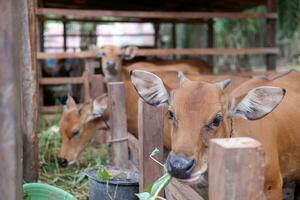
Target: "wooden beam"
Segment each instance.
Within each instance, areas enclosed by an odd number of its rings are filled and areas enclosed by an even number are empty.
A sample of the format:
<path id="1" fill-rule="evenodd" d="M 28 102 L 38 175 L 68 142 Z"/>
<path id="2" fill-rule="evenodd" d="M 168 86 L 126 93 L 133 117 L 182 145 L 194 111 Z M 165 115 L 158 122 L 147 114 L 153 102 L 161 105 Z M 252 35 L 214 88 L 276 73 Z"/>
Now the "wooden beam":
<path id="1" fill-rule="evenodd" d="M 66 9 L 44 8 L 39 8 L 37 11 L 37 15 L 43 15 L 41 16 L 48 15 L 68 16 L 81 17 L 101 17 L 105 16 L 110 17 L 118 17 L 135 18 L 170 19 L 210 19 L 217 18 L 238 19 L 249 19 L 247 18 L 256 19 L 273 19 L 277 17 L 277 13 L 258 13 L 236 12 L 172 12 L 150 11 L 124 11 L 102 10 L 92 10 Z"/>
<path id="2" fill-rule="evenodd" d="M 249 55 L 272 54 L 278 54 L 279 52 L 278 48 L 222 48 L 196 48 L 194 49 L 138 49 L 137 52 L 136 56 L 156 56 L 179 55 L 229 55 L 233 56 L 242 55 Z M 67 53 L 68 52 L 60 53 L 50 53 L 38 52 L 37 55 L 38 59 L 42 60 L 47 59 L 54 58 L 58 59 L 65 58 L 95 58 L 96 56 L 96 52 L 94 51 L 81 51 L 83 52 Z"/>
<path id="3" fill-rule="evenodd" d="M 265 46 L 268 47 L 272 47 L 270 48 L 276 47 L 276 30 L 277 32 L 276 25 L 276 19 L 267 19 L 266 23 L 265 42 Z M 266 58 L 266 62 L 267 70 L 276 70 L 276 55 L 272 54 L 267 54 Z M 277 11 L 277 0 L 267 0 L 267 10 L 276 13 Z"/>
<path id="4" fill-rule="evenodd" d="M 77 18 L 71 17 L 73 18 L 59 17 L 53 17 L 55 16 L 47 17 L 39 15 L 38 14 L 38 18 L 40 18 L 40 20 L 47 21 L 57 21 L 61 22 L 65 21 L 66 22 L 77 22 L 90 23 L 88 22 L 95 23 L 117 23 L 115 22 L 122 23 L 180 23 L 195 24 L 199 24 L 204 23 L 207 21 L 204 19 L 157 19 L 149 18 L 151 19 L 145 18 L 141 19 L 133 18 L 120 18 L 108 19 L 90 18 L 86 18 L 80 17 L 82 18 Z"/>
<path id="5" fill-rule="evenodd" d="M 84 77 L 58 77 L 56 78 L 40 78 L 39 81 L 39 85 L 51 85 L 68 84 L 83 84 L 84 82 Z"/>
<path id="6" fill-rule="evenodd" d="M 155 157 L 158 161 L 163 162 L 163 107 L 157 107 L 151 106 L 146 103 L 139 98 L 138 111 L 138 132 L 140 145 L 139 152 L 139 191 L 143 192 L 145 188 L 148 184 L 152 183 L 160 177 L 163 173 L 163 168 L 155 162 L 149 157 L 153 150 L 157 147 L 160 151 L 160 154 Z"/>
<path id="7" fill-rule="evenodd" d="M 28 22 L 29 26 L 27 31 L 27 28 L 23 34 L 26 38 L 27 36 L 26 32 L 29 31 L 29 37 L 30 45 L 26 41 L 28 51 L 24 51 L 24 58 L 27 64 L 22 68 L 22 113 L 23 111 L 22 120 L 23 142 L 23 157 L 27 159 L 23 159 L 23 178 L 25 182 L 36 182 L 38 178 L 39 170 L 39 161 L 38 156 L 39 152 L 38 147 L 38 139 L 37 135 L 38 131 L 38 109 L 39 105 L 38 84 L 37 62 L 36 55 L 37 50 L 36 21 L 35 8 L 36 4 L 36 0 L 27 0 L 28 16 Z"/>
<path id="8" fill-rule="evenodd" d="M 119 142 L 112 142 L 110 150 L 111 158 L 112 165 L 125 168 L 128 168 L 129 164 L 128 159 L 129 161 L 128 154 L 128 143 L 125 138 L 128 136 L 127 131 L 127 121 L 126 117 L 125 98 L 125 87 L 123 82 L 112 82 L 108 84 L 108 98 L 110 114 L 111 136 L 111 141 L 115 140 Z"/>
<path id="9" fill-rule="evenodd" d="M 232 138 L 228 139 L 212 139 L 209 144 L 209 200 L 241 200 L 239 199 L 247 200 L 254 200 L 252 199 L 260 200 L 264 199 L 264 194 L 263 190 L 264 186 L 264 152 L 261 144 L 257 141 L 251 138 Z"/>
<path id="10" fill-rule="evenodd" d="M 169 200 L 204 200 L 198 193 L 189 186 L 185 184 L 183 184 L 179 182 L 175 179 L 172 179 L 168 186 L 167 186 L 165 191 L 166 197 Z"/>
<path id="11" fill-rule="evenodd" d="M 21 114 L 21 69 L 25 68 L 26 62 L 31 60 L 28 27 L 28 18 L 27 1 L 13 0 L 8 1 L 4 0 L 0 0 L 0 34 L 1 38 L 0 47 L 0 178 L 0 189 L 1 199 L 10 200 L 23 199 L 22 190 L 23 181 L 22 172 L 23 162 L 22 164 L 23 154 L 22 147 Z"/>

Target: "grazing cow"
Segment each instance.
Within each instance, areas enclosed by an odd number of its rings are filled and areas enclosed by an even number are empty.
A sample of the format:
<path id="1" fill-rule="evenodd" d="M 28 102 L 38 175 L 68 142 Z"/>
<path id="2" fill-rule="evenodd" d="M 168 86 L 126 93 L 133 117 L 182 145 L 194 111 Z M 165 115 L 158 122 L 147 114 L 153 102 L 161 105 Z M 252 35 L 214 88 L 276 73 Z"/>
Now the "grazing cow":
<path id="1" fill-rule="evenodd" d="M 107 95 L 103 95 L 96 98 L 96 99 L 81 106 L 77 106 L 73 98 L 69 96 L 60 121 L 59 129 L 62 139 L 62 144 L 60 152 L 60 156 L 58 162 L 62 167 L 66 167 L 75 163 L 79 154 L 85 147 L 93 137 L 96 130 L 108 129 L 109 127 L 107 122 L 109 118 L 107 108 Z"/>
<path id="2" fill-rule="evenodd" d="M 116 46 L 110 45 L 106 45 L 99 49 L 97 53 L 98 56 L 101 57 L 101 61 L 102 71 L 104 75 L 106 82 L 118 81 L 122 80 L 122 73 L 123 69 L 122 59 L 128 60 L 133 58 L 136 54 L 137 48 L 133 47 L 129 47 L 122 49 Z M 128 70 L 139 69 L 141 68 L 147 70 L 151 70 L 156 69 L 168 71 L 176 69 L 177 70 L 182 71 L 187 74 L 211 73 L 212 69 L 207 63 L 201 60 L 177 60 L 173 61 L 165 60 L 160 61 L 144 62 L 137 62 L 132 64 L 127 67 L 131 68 Z"/>
<path id="3" fill-rule="evenodd" d="M 202 176 L 207 172 L 208 164 L 208 145 L 209 139 L 216 138 L 245 137 L 251 137 L 261 142 L 266 153 L 265 174 L 265 184 L 264 193 L 267 199 L 275 200 L 282 199 L 282 187 L 283 181 L 287 182 L 295 180 L 300 178 L 300 125 L 299 121 L 300 115 L 300 73 L 294 71 L 272 79 L 252 79 L 247 81 L 236 88 L 229 93 L 224 93 L 225 89 L 230 85 L 230 80 L 224 80 L 217 83 L 210 83 L 199 81 L 192 81 L 181 75 L 180 87 L 174 90 L 168 89 L 160 78 L 154 74 L 144 71 L 136 70 L 132 72 L 131 78 L 139 95 L 148 103 L 155 106 L 168 105 L 168 115 L 172 124 L 172 148 L 166 163 L 168 171 L 172 176 L 177 178 L 185 183 L 196 183 L 200 181 Z"/>
<path id="4" fill-rule="evenodd" d="M 107 121 L 108 118 L 106 110 L 107 105 L 107 97 L 105 96 L 98 97 L 95 101 L 88 102 L 81 107 L 76 106 L 74 100 L 69 95 L 66 107 L 62 115 L 60 123 L 60 132 L 63 142 L 61 149 L 59 163 L 64 167 L 75 162 L 79 154 L 92 138 L 98 128 L 106 128 L 104 121 L 100 118 L 96 121 L 90 120 L 90 117 L 95 115 L 94 113 L 105 113 L 105 118 Z M 138 137 L 137 123 L 138 105 L 138 96 L 130 80 L 129 74 L 123 76 L 129 76 L 123 78 L 125 84 L 126 96 L 127 123 L 128 131 Z M 201 76 L 187 76 L 194 80 L 203 80 L 215 82 L 227 78 L 232 78 L 232 86 L 236 86 L 249 79 L 244 77 L 232 76 L 227 75 L 225 76 L 199 75 Z M 179 87 L 178 72 L 163 72 L 155 71 L 156 75 L 163 79 L 170 88 L 175 88 Z M 170 133 L 171 128 L 168 122 L 168 119 L 166 115 L 165 120 L 164 139 L 165 147 L 171 149 L 171 140 Z M 93 106 L 100 102 L 100 106 Z M 101 107 L 101 112 L 99 110 Z"/>

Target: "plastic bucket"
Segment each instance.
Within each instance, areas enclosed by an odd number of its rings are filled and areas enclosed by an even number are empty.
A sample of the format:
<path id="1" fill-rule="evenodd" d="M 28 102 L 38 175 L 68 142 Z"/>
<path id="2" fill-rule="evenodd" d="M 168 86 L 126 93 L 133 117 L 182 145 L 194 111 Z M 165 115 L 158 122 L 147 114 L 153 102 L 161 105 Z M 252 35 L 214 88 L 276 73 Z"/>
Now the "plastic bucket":
<path id="1" fill-rule="evenodd" d="M 105 181 L 101 180 L 98 180 L 95 176 L 97 169 L 98 168 L 87 169 L 86 174 L 89 179 L 89 200 L 112 200 L 110 199 L 119 200 L 135 200 L 139 199 L 134 195 L 139 192 L 138 176 L 137 172 L 133 172 L 114 167 L 110 167 L 110 169 L 119 170 L 120 170 L 121 173 L 125 171 L 133 174 L 130 178 L 131 179 L 121 180 L 120 179 L 114 180 Z M 109 168 L 108 171 L 110 171 Z"/>
<path id="2" fill-rule="evenodd" d="M 76 200 L 76 198 L 69 193 L 63 190 L 53 186 L 47 184 L 37 183 L 28 183 L 23 185 L 23 200 Z"/>

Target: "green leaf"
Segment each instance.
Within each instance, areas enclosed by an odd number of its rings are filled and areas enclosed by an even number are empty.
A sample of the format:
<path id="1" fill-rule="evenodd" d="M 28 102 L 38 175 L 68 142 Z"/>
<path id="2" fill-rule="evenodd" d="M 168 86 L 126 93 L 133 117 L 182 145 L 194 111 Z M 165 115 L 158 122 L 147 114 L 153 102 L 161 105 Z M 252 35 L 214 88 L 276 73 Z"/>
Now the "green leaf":
<path id="1" fill-rule="evenodd" d="M 155 148 L 150 155 L 151 157 L 154 156 L 158 155 L 160 152 L 161 151 L 157 148 Z"/>
<path id="2" fill-rule="evenodd" d="M 136 193 L 135 195 L 141 200 L 150 200 L 151 197 L 150 194 L 151 193 L 145 192 L 141 193 Z"/>
<path id="3" fill-rule="evenodd" d="M 157 180 L 154 183 L 152 187 L 151 192 L 150 191 L 151 196 L 156 197 L 161 190 L 171 181 L 171 177 L 172 178 L 170 174 L 167 173 L 165 174 Z"/>
<path id="4" fill-rule="evenodd" d="M 153 183 L 148 184 L 145 188 L 145 192 L 149 192 L 150 193 L 153 186 Z"/>
<path id="5" fill-rule="evenodd" d="M 104 181 L 108 181 L 110 178 L 109 172 L 103 167 L 103 169 L 101 179 Z"/>

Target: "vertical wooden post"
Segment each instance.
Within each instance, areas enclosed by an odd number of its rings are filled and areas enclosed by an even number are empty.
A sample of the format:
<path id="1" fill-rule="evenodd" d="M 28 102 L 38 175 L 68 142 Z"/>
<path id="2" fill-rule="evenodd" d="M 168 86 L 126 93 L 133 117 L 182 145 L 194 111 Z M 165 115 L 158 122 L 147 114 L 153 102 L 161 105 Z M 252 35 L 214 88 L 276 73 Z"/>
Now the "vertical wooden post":
<path id="1" fill-rule="evenodd" d="M 157 148 L 160 150 L 160 154 L 154 158 L 161 162 L 163 161 L 163 107 L 154 107 L 149 105 L 140 99 L 139 98 L 138 111 L 138 132 L 140 145 L 139 156 L 139 170 L 140 174 L 139 189 L 140 192 L 143 192 L 145 188 L 148 184 L 152 183 L 161 176 L 163 172 L 163 168 L 152 160 L 149 156 L 154 149 Z"/>
<path id="2" fill-rule="evenodd" d="M 241 200 L 239 199 L 247 200 L 254 200 L 252 199 L 260 200 L 264 199 L 263 189 L 264 183 L 264 153 L 261 144 L 257 141 L 251 138 L 233 138 L 229 139 L 212 139 L 209 144 L 209 200 Z"/>
<path id="3" fill-rule="evenodd" d="M 111 136 L 111 140 L 116 142 L 111 142 L 111 151 L 112 165 L 119 166 L 119 167 L 128 168 L 128 142 L 125 138 L 128 136 L 127 129 L 126 109 L 125 104 L 125 87 L 123 82 L 112 82 L 108 84 L 108 97 L 110 114 Z"/>
<path id="4" fill-rule="evenodd" d="M 23 199 L 22 192 L 22 153 L 22 145 L 21 118 L 21 95 L 20 82 L 21 70 L 32 57 L 24 58 L 30 53 L 28 33 L 28 18 L 27 1 L 13 0 L 0 0 L 0 34 L 1 38 L 0 43 L 0 178 L 0 189 L 1 199 L 10 200 Z"/>
<path id="5" fill-rule="evenodd" d="M 176 38 L 177 40 L 176 35 L 176 23 L 173 23 L 172 26 L 172 48 L 176 49 Z"/>
<path id="6" fill-rule="evenodd" d="M 91 75 L 90 78 L 91 87 L 90 90 L 91 91 L 90 94 L 91 98 L 93 99 L 105 93 L 103 77 L 104 76 L 100 75 L 96 74 L 98 75 Z"/>
<path id="7" fill-rule="evenodd" d="M 158 43 L 159 33 L 160 27 L 160 23 L 154 23 L 154 32 L 155 30 L 154 35 L 154 41 L 155 39 L 154 44 L 155 48 L 158 48 Z"/>
<path id="8" fill-rule="evenodd" d="M 63 47 L 65 53 L 67 50 L 67 22 L 65 21 L 63 21 Z"/>
<path id="9" fill-rule="evenodd" d="M 209 19 L 207 22 L 207 47 L 209 48 L 213 48 L 214 46 L 214 23 L 213 19 Z M 214 65 L 214 57 L 212 56 L 208 56 L 207 59 L 207 61 L 212 68 Z"/>
<path id="10" fill-rule="evenodd" d="M 90 92 L 90 87 L 89 76 L 87 72 L 84 72 L 83 76 L 84 80 L 83 82 L 84 92 L 84 101 L 87 102 L 91 99 Z"/>
<path id="11" fill-rule="evenodd" d="M 36 0 L 28 0 L 28 17 L 29 29 L 24 29 L 23 35 L 27 38 L 29 38 L 30 42 L 27 47 L 28 51 L 24 52 L 24 59 L 26 63 L 22 69 L 22 114 L 22 121 L 23 143 L 23 157 L 27 159 L 23 159 L 23 179 L 27 182 L 33 182 L 37 181 L 38 177 L 39 164 L 38 153 L 38 140 L 37 136 L 38 122 L 38 105 L 39 107 L 38 98 L 37 64 L 36 53 L 37 46 L 36 41 L 36 23 L 35 8 Z"/>
<path id="12" fill-rule="evenodd" d="M 265 44 L 266 47 L 276 47 L 276 19 L 267 19 L 266 22 Z M 266 56 L 266 62 L 267 70 L 276 70 L 276 55 L 274 54 L 269 54 L 267 55 Z M 277 12 L 277 0 L 268 0 L 267 3 L 267 11 L 270 12 Z"/>

